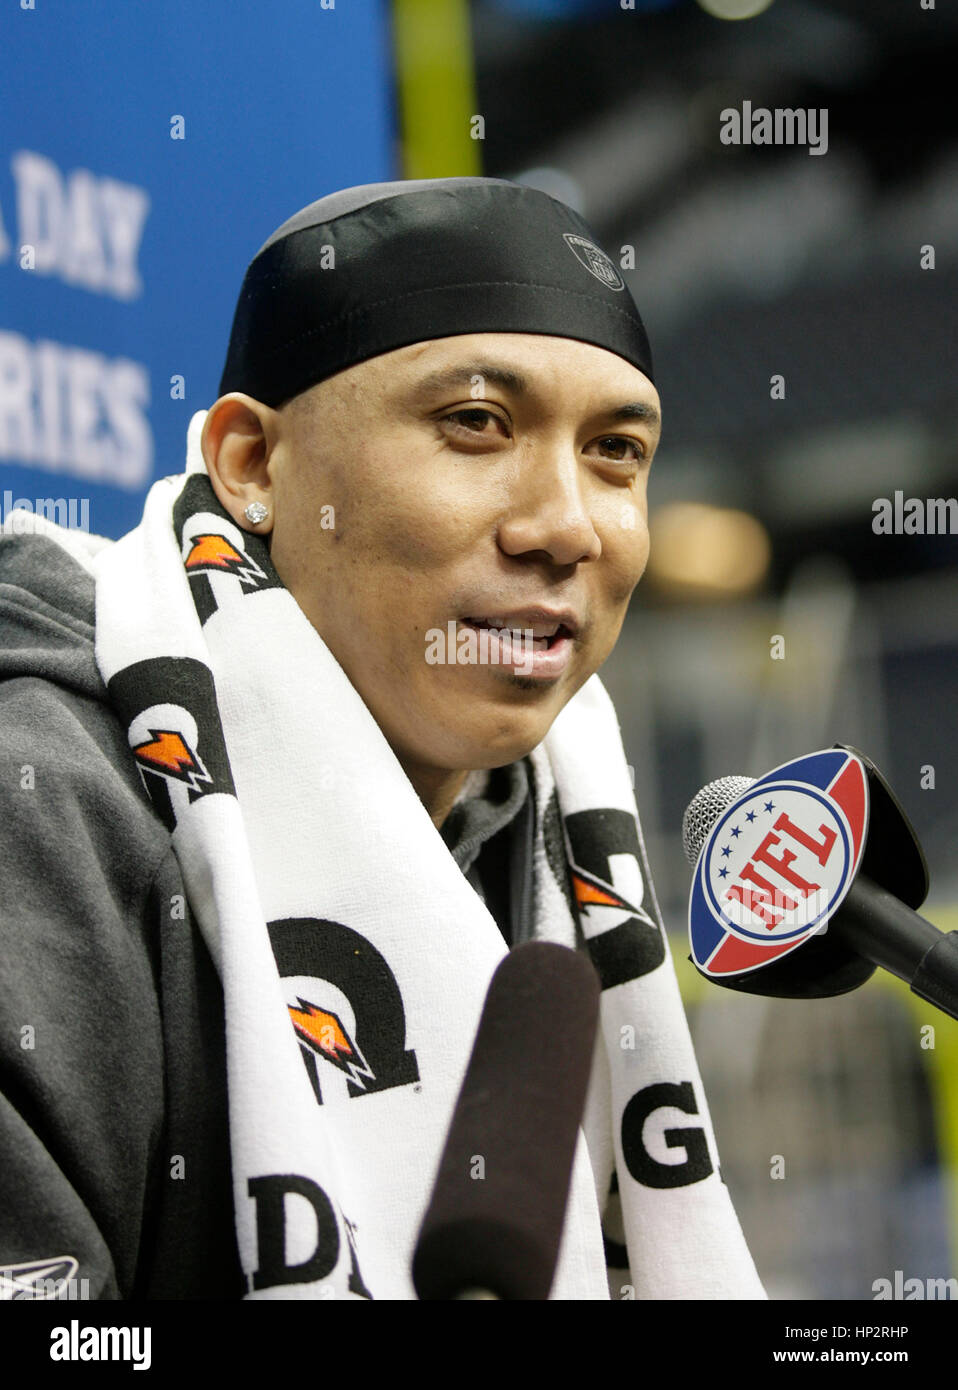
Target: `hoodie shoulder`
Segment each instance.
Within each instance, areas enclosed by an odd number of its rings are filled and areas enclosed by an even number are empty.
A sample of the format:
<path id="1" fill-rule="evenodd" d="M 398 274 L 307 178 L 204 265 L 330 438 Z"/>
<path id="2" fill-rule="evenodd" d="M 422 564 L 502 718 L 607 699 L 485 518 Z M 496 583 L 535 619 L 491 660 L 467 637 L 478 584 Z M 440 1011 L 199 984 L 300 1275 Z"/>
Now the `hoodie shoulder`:
<path id="1" fill-rule="evenodd" d="M 93 574 L 78 558 L 46 535 L 0 535 L 0 680 L 28 676 L 50 680 L 75 692 L 103 700 L 106 694 L 94 656 L 95 592 Z"/>
<path id="2" fill-rule="evenodd" d="M 95 581 L 80 548 L 65 546 L 45 535 L 0 536 L 0 774 L 15 788 L 17 767 L 27 763 L 57 794 L 52 802 L 41 799 L 44 817 L 32 829 L 39 843 L 57 820 L 56 839 L 71 844 L 80 831 L 103 865 L 122 875 L 132 863 L 135 880 L 165 852 L 170 834 L 156 814 L 130 754 L 126 732 L 111 704 L 95 658 Z M 26 802 L 15 800 L 23 826 L 31 824 Z M 122 832 L 130 854 L 117 857 L 117 836 Z"/>

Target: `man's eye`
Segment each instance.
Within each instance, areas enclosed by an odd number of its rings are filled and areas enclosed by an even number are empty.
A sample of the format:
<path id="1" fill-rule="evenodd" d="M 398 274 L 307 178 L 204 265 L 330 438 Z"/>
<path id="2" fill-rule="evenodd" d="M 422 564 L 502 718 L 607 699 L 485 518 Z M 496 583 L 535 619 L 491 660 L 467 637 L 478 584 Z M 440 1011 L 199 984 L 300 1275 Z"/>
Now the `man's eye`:
<path id="1" fill-rule="evenodd" d="M 490 411 L 479 408 L 467 408 L 452 413 L 442 418 L 460 423 L 461 427 L 474 434 L 489 433 L 485 427 L 488 420 L 493 420 L 500 424 L 499 418 Z"/>
<path id="2" fill-rule="evenodd" d="M 641 463 L 646 459 L 646 452 L 644 446 L 632 438 L 613 436 L 605 436 L 596 441 L 606 452 L 612 453 L 616 461 L 628 461 L 629 455 L 621 451 L 631 448 L 634 461 Z"/>

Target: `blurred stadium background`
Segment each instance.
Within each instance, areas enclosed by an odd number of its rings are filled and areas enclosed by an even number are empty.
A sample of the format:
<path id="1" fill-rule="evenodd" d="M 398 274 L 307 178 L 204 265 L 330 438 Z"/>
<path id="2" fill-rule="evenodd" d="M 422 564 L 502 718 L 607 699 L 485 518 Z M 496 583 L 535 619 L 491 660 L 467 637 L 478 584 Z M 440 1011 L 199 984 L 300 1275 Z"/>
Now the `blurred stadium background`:
<path id="1" fill-rule="evenodd" d="M 941 927 L 958 928 L 958 535 L 876 535 L 875 499 L 958 494 L 958 399 L 954 386 L 958 284 L 958 114 L 953 91 L 958 15 L 942 0 L 681 0 L 348 0 L 202 6 L 167 0 L 145 9 L 102 0 L 71 8 L 50 0 L 3 15 L 0 77 L 8 95 L 0 146 L 0 491 L 90 498 L 93 530 L 116 536 L 133 524 L 151 478 L 179 470 L 188 415 L 214 400 L 237 287 L 249 256 L 291 211 L 334 188 L 386 178 L 480 173 L 532 182 L 582 210 L 629 283 L 650 332 L 666 426 L 650 487 L 653 559 L 603 677 L 616 703 L 732 1196 L 772 1298 L 872 1299 L 875 1280 L 958 1276 L 958 1027 L 885 977 L 842 999 L 805 1003 L 744 997 L 705 985 L 687 963 L 681 812 L 701 784 L 730 772 L 758 775 L 796 755 L 843 741 L 866 750 L 890 780 L 924 843 L 933 885 L 924 912 Z M 765 108 L 828 108 L 828 151 L 721 144 L 719 112 L 746 102 Z M 104 179 L 146 190 L 137 285 L 108 282 L 125 260 Z M 23 268 L 18 234 L 29 218 L 47 259 Z M 784 659 L 772 659 L 772 637 L 784 637 Z M 93 194 L 75 170 L 94 171 Z"/>

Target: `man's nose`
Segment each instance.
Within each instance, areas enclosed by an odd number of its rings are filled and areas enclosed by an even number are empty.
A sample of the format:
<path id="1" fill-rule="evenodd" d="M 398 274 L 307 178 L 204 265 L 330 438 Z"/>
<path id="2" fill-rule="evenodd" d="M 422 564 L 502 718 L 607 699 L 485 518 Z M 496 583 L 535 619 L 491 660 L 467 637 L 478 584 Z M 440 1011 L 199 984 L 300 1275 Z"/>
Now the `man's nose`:
<path id="1" fill-rule="evenodd" d="M 534 551 L 546 552 L 556 565 L 567 565 L 598 558 L 602 549 L 588 503 L 588 481 L 576 452 L 571 446 L 551 443 L 529 449 L 518 465 L 511 483 L 506 510 L 499 526 L 499 545 L 507 554 L 516 555 Z"/>

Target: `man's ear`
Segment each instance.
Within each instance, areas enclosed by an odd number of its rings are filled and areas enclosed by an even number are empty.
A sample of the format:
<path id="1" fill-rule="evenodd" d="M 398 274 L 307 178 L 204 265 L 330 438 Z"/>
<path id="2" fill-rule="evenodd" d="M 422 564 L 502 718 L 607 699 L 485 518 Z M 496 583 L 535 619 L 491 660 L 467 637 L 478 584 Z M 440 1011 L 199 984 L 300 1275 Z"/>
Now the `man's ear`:
<path id="1" fill-rule="evenodd" d="M 201 436 L 201 448 L 209 477 L 218 500 L 241 528 L 266 536 L 271 530 L 273 523 L 273 499 L 268 467 L 270 457 L 279 437 L 278 412 L 249 396 L 234 392 L 221 397 L 209 408 Z M 268 510 L 262 520 L 254 522 L 245 514 L 247 506 L 256 502 Z"/>

